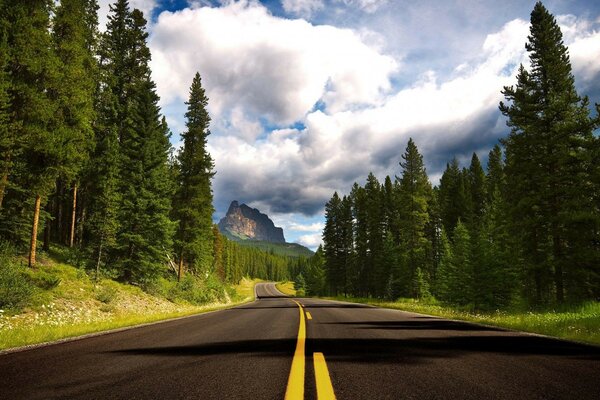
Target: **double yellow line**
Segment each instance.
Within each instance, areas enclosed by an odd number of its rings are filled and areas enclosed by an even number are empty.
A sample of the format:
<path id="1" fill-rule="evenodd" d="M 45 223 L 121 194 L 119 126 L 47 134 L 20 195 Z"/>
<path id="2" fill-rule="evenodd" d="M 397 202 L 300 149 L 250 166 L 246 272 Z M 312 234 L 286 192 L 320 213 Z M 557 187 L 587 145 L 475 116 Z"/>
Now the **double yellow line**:
<path id="1" fill-rule="evenodd" d="M 304 400 L 305 369 L 305 354 L 306 330 L 305 313 L 301 304 L 292 299 L 298 306 L 300 314 L 300 319 L 297 343 L 293 358 L 285 396 L 285 400 Z M 335 400 L 335 396 L 328 369 L 323 353 L 314 353 L 313 356 L 315 376 L 317 391 L 317 398 L 320 400 Z M 310 313 L 306 312 L 308 319 L 312 319 Z"/>

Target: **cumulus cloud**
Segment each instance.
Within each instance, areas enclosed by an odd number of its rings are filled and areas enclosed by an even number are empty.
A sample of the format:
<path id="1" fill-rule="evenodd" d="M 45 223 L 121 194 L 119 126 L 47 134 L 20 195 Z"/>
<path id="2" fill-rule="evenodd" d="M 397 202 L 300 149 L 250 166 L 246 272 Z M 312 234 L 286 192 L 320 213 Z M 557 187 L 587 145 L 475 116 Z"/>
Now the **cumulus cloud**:
<path id="1" fill-rule="evenodd" d="M 292 20 L 275 17 L 257 1 L 228 2 L 222 7 L 198 7 L 175 12 L 162 12 L 153 28 L 150 42 L 153 55 L 153 73 L 164 105 L 182 103 L 186 97 L 191 78 L 198 69 L 208 94 L 212 121 L 209 149 L 215 160 L 217 173 L 213 185 L 218 212 L 224 212 L 230 201 L 237 198 L 270 214 L 319 215 L 334 190 L 347 192 L 354 181 L 362 183 L 370 170 L 380 178 L 400 173 L 398 164 L 409 137 L 413 137 L 424 155 L 431 179 L 437 181 L 443 167 L 454 155 L 466 160 L 474 150 L 484 156 L 491 146 L 507 129 L 497 109 L 502 86 L 513 84 L 518 64 L 528 62 L 524 47 L 528 33 L 528 22 L 516 18 L 484 38 L 476 56 L 451 68 L 452 73 L 440 75 L 436 69 L 424 70 L 411 84 L 399 86 L 392 83 L 401 65 L 400 61 L 383 52 L 382 38 L 367 40 L 369 32 L 314 25 L 302 20 Z M 596 59 L 600 51 L 600 36 L 587 21 L 569 17 L 561 19 L 577 80 L 597 83 L 600 70 Z M 303 224 L 292 219 L 281 222 L 287 231 L 296 232 L 297 241 L 314 248 L 321 238 L 313 223 Z"/>
<path id="2" fill-rule="evenodd" d="M 309 234 L 300 236 L 297 241 L 300 244 L 311 249 L 316 250 L 317 247 L 322 244 L 322 234 L 320 233 L 315 233 L 313 234 Z"/>
<path id="3" fill-rule="evenodd" d="M 289 124 L 303 119 L 320 99 L 325 99 L 330 110 L 338 110 L 353 105 L 376 103 L 390 87 L 389 77 L 398 68 L 395 60 L 366 45 L 358 33 L 348 29 L 340 29 L 330 26 L 314 26 L 303 20 L 290 20 L 274 17 L 261 3 L 241 0 L 218 8 L 205 7 L 162 13 L 153 29 L 150 41 L 153 57 L 152 71 L 164 104 L 186 97 L 190 79 L 197 70 L 201 71 L 210 101 L 211 111 L 218 116 L 236 107 L 243 107 L 247 115 L 261 116 L 276 124 Z"/>

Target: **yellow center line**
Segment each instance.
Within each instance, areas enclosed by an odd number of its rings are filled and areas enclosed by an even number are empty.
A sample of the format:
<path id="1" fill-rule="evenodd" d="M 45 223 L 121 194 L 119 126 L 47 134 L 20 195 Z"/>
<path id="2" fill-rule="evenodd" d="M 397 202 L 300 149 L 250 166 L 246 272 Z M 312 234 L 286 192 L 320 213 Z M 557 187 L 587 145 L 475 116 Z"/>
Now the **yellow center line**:
<path id="1" fill-rule="evenodd" d="M 336 399 L 330 377 L 326 362 L 323 353 L 315 352 L 313 355 L 315 376 L 317 391 L 317 400 L 334 400 Z"/>
<path id="2" fill-rule="evenodd" d="M 311 320 L 312 318 L 311 313 L 307 311 L 306 312 L 306 316 L 308 320 Z"/>
<path id="3" fill-rule="evenodd" d="M 304 400 L 305 361 L 305 352 L 306 328 L 304 314 L 302 307 L 297 301 L 293 300 L 298 305 L 300 313 L 300 319 L 297 343 L 293 359 L 287 386 L 285 397 L 286 400 Z"/>

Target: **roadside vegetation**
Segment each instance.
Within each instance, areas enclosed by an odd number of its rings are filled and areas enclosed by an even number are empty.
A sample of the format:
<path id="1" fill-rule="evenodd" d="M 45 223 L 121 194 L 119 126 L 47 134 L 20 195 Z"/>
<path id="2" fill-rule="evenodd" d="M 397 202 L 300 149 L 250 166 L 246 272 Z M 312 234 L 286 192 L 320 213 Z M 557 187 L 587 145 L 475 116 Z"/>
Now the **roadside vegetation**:
<path id="1" fill-rule="evenodd" d="M 242 279 L 237 285 L 227 286 L 213 276 L 203 278 L 187 275 L 179 283 L 173 278 L 160 278 L 148 286 L 141 287 L 115 281 L 105 276 L 96 277 L 85 270 L 71 265 L 73 253 L 64 248 L 54 248 L 49 255 L 41 254 L 35 268 L 27 268 L 25 258 L 11 256 L 11 251 L 4 246 L 0 254 L 0 349 L 4 349 L 39 343 L 178 317 L 225 308 L 254 300 L 254 284 L 259 280 Z"/>
<path id="2" fill-rule="evenodd" d="M 600 302 L 588 302 L 575 306 L 565 306 L 535 310 L 500 310 L 484 312 L 477 312 L 441 303 L 432 298 L 427 300 L 423 300 L 404 298 L 393 301 L 369 298 L 350 298 L 338 296 L 330 299 L 354 302 L 418 313 L 494 326 L 520 331 L 544 335 L 591 344 L 600 345 Z"/>
<path id="3" fill-rule="evenodd" d="M 303 294 L 298 293 L 297 295 L 297 292 L 295 288 L 296 284 L 293 282 L 288 281 L 284 282 L 280 282 L 276 284 L 276 288 L 282 293 L 289 296 L 300 296 Z"/>

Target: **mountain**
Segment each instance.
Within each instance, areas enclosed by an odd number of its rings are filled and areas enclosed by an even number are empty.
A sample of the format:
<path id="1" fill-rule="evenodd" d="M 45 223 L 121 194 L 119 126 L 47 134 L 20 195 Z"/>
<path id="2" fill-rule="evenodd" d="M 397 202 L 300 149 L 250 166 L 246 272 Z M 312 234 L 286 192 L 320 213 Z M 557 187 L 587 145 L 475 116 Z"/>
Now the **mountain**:
<path id="1" fill-rule="evenodd" d="M 256 209 L 251 208 L 245 204 L 240 205 L 234 200 L 230 205 L 225 217 L 221 219 L 218 225 L 221 232 L 228 236 L 232 236 L 238 240 L 248 240 L 246 239 L 276 243 L 285 243 L 285 239 L 283 233 L 283 229 L 275 226 L 272 220 L 265 214 Z"/>
<path id="2" fill-rule="evenodd" d="M 275 226 L 273 222 L 267 215 L 262 213 L 257 209 L 249 207 L 245 204 L 240 204 L 234 200 L 231 203 L 225 217 L 221 219 L 218 225 L 220 232 L 227 237 L 238 242 L 244 246 L 256 247 L 262 250 L 286 256 L 299 257 L 299 256 L 310 257 L 315 253 L 305 247 L 296 243 L 287 243 L 284 236 L 283 229 Z"/>

